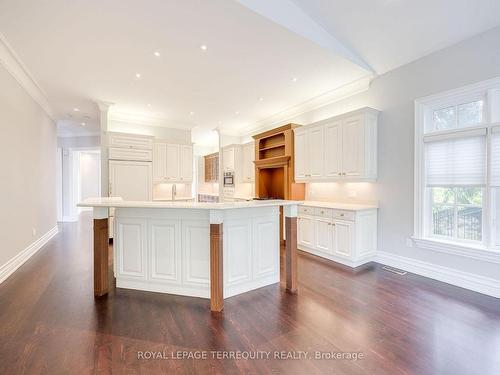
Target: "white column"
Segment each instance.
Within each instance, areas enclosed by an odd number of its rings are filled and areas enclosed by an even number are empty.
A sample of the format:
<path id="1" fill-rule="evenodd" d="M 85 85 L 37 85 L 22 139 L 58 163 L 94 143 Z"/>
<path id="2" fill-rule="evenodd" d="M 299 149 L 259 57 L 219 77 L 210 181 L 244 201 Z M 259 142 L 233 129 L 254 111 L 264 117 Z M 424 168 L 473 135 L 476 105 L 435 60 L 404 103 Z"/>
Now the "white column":
<path id="1" fill-rule="evenodd" d="M 108 115 L 109 109 L 112 103 L 106 102 L 98 102 L 97 104 L 99 108 L 100 114 L 100 143 L 101 149 L 101 196 L 105 197 L 109 196 L 108 165 L 107 133 L 108 131 Z"/>

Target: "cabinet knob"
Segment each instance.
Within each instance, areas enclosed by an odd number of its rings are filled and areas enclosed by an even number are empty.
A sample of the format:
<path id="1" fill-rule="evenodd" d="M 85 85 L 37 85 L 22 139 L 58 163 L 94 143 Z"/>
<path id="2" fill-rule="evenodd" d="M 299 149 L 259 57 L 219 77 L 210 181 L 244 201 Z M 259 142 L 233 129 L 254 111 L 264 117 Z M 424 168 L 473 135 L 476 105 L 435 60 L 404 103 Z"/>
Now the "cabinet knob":
<path id="1" fill-rule="evenodd" d="M 340 216 L 343 217 L 346 215 L 343 213 L 341 213 Z"/>
<path id="2" fill-rule="evenodd" d="M 344 172 L 341 174 L 345 176 L 347 174 Z"/>
<path id="3" fill-rule="evenodd" d="M 343 174 L 339 172 L 338 175 L 341 176 Z"/>

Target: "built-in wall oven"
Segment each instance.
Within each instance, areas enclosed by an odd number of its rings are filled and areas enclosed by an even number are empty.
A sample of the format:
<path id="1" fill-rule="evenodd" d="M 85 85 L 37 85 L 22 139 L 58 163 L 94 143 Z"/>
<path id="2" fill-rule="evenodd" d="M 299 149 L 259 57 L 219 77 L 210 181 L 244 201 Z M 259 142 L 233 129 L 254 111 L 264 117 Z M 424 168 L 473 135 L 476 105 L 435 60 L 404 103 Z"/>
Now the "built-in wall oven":
<path id="1" fill-rule="evenodd" d="M 223 187 L 226 188 L 230 187 L 234 187 L 234 171 L 230 171 L 228 172 L 224 172 L 223 179 Z"/>

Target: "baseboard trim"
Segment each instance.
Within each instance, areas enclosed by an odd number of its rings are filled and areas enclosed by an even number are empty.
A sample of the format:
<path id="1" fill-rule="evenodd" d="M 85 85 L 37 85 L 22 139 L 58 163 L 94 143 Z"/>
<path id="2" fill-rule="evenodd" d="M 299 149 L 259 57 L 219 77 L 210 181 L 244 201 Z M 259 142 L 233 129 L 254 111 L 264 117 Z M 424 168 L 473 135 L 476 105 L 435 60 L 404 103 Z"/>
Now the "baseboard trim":
<path id="1" fill-rule="evenodd" d="M 19 253 L 2 266 L 0 266 L 0 284 L 4 281 L 29 259 L 39 250 L 51 239 L 58 233 L 58 229 L 57 225 L 42 236 Z"/>
<path id="2" fill-rule="evenodd" d="M 397 268 L 422 276 L 463 288 L 467 289 L 497 298 L 500 298 L 500 283 L 495 279 L 438 265 L 385 252 L 378 251 L 377 255 L 376 262 L 385 265 L 391 266 Z"/>

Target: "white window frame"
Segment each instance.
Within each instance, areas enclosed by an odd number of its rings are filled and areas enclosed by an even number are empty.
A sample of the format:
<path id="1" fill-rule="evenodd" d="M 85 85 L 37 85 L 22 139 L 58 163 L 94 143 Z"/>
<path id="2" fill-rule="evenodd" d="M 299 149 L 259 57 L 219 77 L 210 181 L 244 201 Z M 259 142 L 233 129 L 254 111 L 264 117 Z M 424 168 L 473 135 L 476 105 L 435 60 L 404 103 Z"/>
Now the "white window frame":
<path id="1" fill-rule="evenodd" d="M 479 259 L 500 263 L 500 246 L 494 246 L 494 225 L 491 218 L 493 206 L 491 200 L 492 195 L 489 178 L 490 164 L 489 156 L 487 162 L 488 173 L 487 185 L 483 189 L 483 230 L 481 242 L 443 238 L 429 235 L 429 220 L 430 216 L 428 211 L 430 207 L 425 181 L 424 139 L 426 122 L 432 118 L 434 110 L 482 99 L 483 103 L 483 110 L 482 123 L 470 127 L 449 129 L 425 134 L 443 134 L 476 129 L 487 129 L 487 154 L 489 154 L 491 133 L 491 128 L 500 124 L 500 109 L 491 105 L 493 94 L 497 95 L 496 100 L 500 97 L 500 77 L 492 79 L 434 95 L 429 96 L 415 100 L 415 138 L 414 181 L 414 233 L 412 238 L 418 247 Z M 492 124 L 492 119 L 498 122 Z"/>

